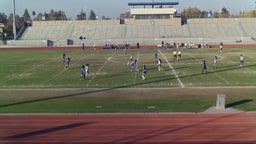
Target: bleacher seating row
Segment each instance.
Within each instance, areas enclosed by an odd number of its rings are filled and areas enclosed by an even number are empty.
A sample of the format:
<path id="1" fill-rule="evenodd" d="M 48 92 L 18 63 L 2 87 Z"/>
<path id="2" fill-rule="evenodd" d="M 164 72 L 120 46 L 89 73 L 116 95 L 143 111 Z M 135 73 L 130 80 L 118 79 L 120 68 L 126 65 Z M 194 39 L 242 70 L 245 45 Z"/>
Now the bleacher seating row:
<path id="1" fill-rule="evenodd" d="M 235 43 L 240 40 L 243 42 L 250 43 L 255 42 L 256 34 L 256 19 L 189 19 L 187 24 L 183 25 L 145 25 L 119 24 L 119 20 L 108 20 L 86 21 L 47 21 L 33 22 L 32 26 L 27 28 L 22 37 L 18 40 L 20 44 L 26 43 L 26 47 L 31 42 L 34 46 L 36 41 L 52 40 L 54 46 L 61 46 L 68 45 L 67 40 L 73 40 L 72 45 L 80 45 L 83 41 L 88 45 L 104 45 L 107 43 L 128 43 L 134 44 L 138 42 L 148 44 L 156 44 L 162 41 L 171 42 L 176 41 L 176 42 L 185 40 L 192 41 L 197 41 L 203 43 L 218 43 L 223 40 L 227 43 Z M 79 40 L 81 36 L 87 38 L 84 40 Z M 17 45 L 14 41 L 8 44 Z M 37 45 L 38 46 L 42 45 L 42 43 Z"/>

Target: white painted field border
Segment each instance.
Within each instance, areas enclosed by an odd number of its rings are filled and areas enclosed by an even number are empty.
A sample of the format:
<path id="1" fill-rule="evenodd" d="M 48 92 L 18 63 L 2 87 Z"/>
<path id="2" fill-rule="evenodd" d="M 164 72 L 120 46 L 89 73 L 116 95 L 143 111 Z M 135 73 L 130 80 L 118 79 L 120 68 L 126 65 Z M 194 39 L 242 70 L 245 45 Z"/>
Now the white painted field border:
<path id="1" fill-rule="evenodd" d="M 217 73 L 215 71 L 214 74 L 227 84 L 229 84 L 229 82 Z M 192 55 L 190 54 L 186 54 L 193 58 L 199 62 L 201 61 Z"/>
<path id="2" fill-rule="evenodd" d="M 134 91 L 135 90 L 160 90 L 183 89 L 255 89 L 256 87 L 256 86 L 212 86 L 214 87 L 210 86 L 209 87 L 205 86 L 199 86 L 197 87 L 187 87 L 183 88 L 179 87 L 168 87 L 164 88 L 166 87 L 159 88 L 161 87 L 149 88 L 140 88 L 136 87 L 122 88 L 112 89 L 114 88 L 41 88 L 37 87 L 33 88 L 6 88 L 2 88 L 1 87 L 0 92 L 3 91 L 43 91 L 41 90 L 46 91 L 89 91 L 106 90 L 114 90 L 112 91 L 119 90 L 117 91 L 123 90 L 125 91 L 130 90 Z"/>
<path id="3" fill-rule="evenodd" d="M 111 62 L 112 57 L 117 53 L 115 51 L 110 57 L 109 56 L 100 68 L 99 68 L 92 78 L 88 81 L 87 86 L 95 79 L 97 75 L 106 65 L 110 60 Z"/>
<path id="4" fill-rule="evenodd" d="M 177 79 L 181 87 L 184 88 L 185 87 L 183 83 L 181 81 L 179 77 L 174 69 L 164 54 L 158 49 L 158 51 L 163 57 L 171 69 L 173 73 Z"/>

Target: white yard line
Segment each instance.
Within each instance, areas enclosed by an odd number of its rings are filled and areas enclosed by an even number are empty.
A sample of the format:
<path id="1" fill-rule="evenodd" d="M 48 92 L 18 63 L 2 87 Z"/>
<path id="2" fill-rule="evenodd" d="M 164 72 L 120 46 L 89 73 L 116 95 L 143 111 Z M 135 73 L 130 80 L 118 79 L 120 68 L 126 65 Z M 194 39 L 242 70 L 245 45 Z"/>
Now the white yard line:
<path id="1" fill-rule="evenodd" d="M 30 69 L 28 69 L 28 70 L 21 73 L 17 76 L 13 77 L 9 77 L 11 78 L 5 80 L 0 83 L 0 84 L 4 84 L 4 83 L 17 78 L 19 76 L 34 70 L 42 66 L 43 65 L 47 64 L 48 63 L 52 62 L 52 60 L 49 60 L 49 61 L 42 63 Z M 59 57 L 55 58 L 58 59 L 58 58 Z"/>
<path id="2" fill-rule="evenodd" d="M 45 83 L 46 84 L 52 80 L 59 76 L 67 70 L 62 70 L 62 71 L 58 73 L 43 83 Z"/>
<path id="3" fill-rule="evenodd" d="M 173 73 L 177 79 L 181 87 L 183 88 L 186 86 L 184 86 L 176 72 L 172 66 L 169 62 L 165 55 L 159 50 L 158 51 L 164 58 L 167 63 L 171 69 Z"/>
<path id="4" fill-rule="evenodd" d="M 109 56 L 103 64 L 94 75 L 89 81 L 88 80 L 87 86 L 95 79 L 97 75 L 106 65 L 109 61 L 111 61 L 112 58 L 116 53 L 117 52 L 113 53 L 110 57 Z"/>
<path id="5" fill-rule="evenodd" d="M 217 73 L 215 72 L 214 74 L 224 81 L 226 84 L 229 84 L 229 82 Z"/>
<path id="6" fill-rule="evenodd" d="M 217 73 L 215 72 L 213 73 L 227 84 L 229 84 L 229 82 Z M 200 62 L 201 61 L 197 59 L 197 58 L 190 54 L 188 54 L 189 56 L 195 59 Z"/>

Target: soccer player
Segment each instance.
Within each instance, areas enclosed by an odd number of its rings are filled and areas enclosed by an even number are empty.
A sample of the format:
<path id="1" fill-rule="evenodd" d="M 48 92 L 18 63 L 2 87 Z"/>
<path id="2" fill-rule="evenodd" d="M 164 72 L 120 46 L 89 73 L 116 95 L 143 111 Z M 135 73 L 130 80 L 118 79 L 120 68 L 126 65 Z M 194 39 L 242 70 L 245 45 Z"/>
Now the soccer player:
<path id="1" fill-rule="evenodd" d="M 163 70 L 162 65 L 162 61 L 159 57 L 158 62 L 158 70 L 161 71 Z"/>
<path id="2" fill-rule="evenodd" d="M 97 45 L 93 44 L 94 51 L 96 51 L 96 46 Z"/>
<path id="3" fill-rule="evenodd" d="M 85 43 L 83 41 L 82 46 L 83 51 L 85 48 Z"/>
<path id="4" fill-rule="evenodd" d="M 213 62 L 213 66 L 215 70 L 217 67 L 217 56 L 214 56 Z"/>
<path id="5" fill-rule="evenodd" d="M 174 60 L 178 59 L 177 58 L 177 51 L 175 50 L 174 49 L 173 54 Z"/>
<path id="6" fill-rule="evenodd" d="M 84 79 L 85 81 L 85 66 L 83 65 L 80 71 L 80 80 Z"/>
<path id="7" fill-rule="evenodd" d="M 207 74 L 207 67 L 205 59 L 203 62 L 203 66 L 201 74 Z"/>
<path id="8" fill-rule="evenodd" d="M 133 57 L 132 54 L 129 58 L 129 61 L 127 62 L 127 66 L 133 61 Z"/>
<path id="9" fill-rule="evenodd" d="M 65 68 L 66 71 L 69 66 L 71 62 L 70 58 L 68 56 L 67 61 L 64 68 Z"/>
<path id="10" fill-rule="evenodd" d="M 244 57 L 241 53 L 240 58 L 240 67 L 243 67 L 244 61 Z"/>
<path id="11" fill-rule="evenodd" d="M 89 66 L 89 64 L 86 64 L 85 69 L 85 77 L 88 78 L 90 69 Z"/>
<path id="12" fill-rule="evenodd" d="M 134 70 L 136 67 L 137 60 L 136 59 L 134 60 L 130 63 L 131 71 L 131 72 L 134 71 Z"/>
<path id="13" fill-rule="evenodd" d="M 154 57 L 156 59 L 158 59 L 158 54 L 159 53 L 155 52 Z"/>
<path id="14" fill-rule="evenodd" d="M 178 54 L 177 60 L 181 60 L 182 59 L 181 52 L 179 49 Z"/>
<path id="15" fill-rule="evenodd" d="M 221 42 L 220 45 L 220 52 L 222 52 L 223 48 L 223 42 Z"/>
<path id="16" fill-rule="evenodd" d="M 142 78 L 142 80 L 145 80 L 146 72 L 147 74 L 147 69 L 146 65 L 143 65 Z"/>
<path id="17" fill-rule="evenodd" d="M 66 59 L 66 54 L 64 52 L 62 55 L 63 63 L 65 63 Z"/>

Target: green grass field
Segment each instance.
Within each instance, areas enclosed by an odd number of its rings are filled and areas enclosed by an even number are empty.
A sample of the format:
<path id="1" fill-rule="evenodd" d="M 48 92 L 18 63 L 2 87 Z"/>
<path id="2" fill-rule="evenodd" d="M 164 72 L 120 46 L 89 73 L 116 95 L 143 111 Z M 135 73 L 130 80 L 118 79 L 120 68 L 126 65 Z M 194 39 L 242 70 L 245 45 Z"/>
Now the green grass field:
<path id="1" fill-rule="evenodd" d="M 219 92 L 226 94 L 227 107 L 228 106 L 248 111 L 256 111 L 256 106 L 255 102 L 256 86 L 255 76 L 256 70 L 256 49 L 249 49 L 241 48 L 239 49 L 224 49 L 224 53 L 220 53 L 218 49 L 186 49 L 182 50 L 182 60 L 179 61 L 173 60 L 172 50 L 168 49 L 151 49 L 131 50 L 125 55 L 123 50 L 112 50 L 84 51 L 76 50 L 42 51 L 0 51 L 0 113 L 81 113 L 114 112 L 201 112 L 210 107 L 215 105 L 216 96 Z M 90 64 L 90 74 L 88 79 L 84 80 L 80 80 L 80 73 L 81 65 Z M 138 60 L 137 66 L 135 71 L 131 72 L 130 66 L 126 66 L 130 56 L 131 55 Z M 65 71 L 61 53 L 65 52 L 71 59 L 71 66 Z M 162 59 L 164 71 L 159 72 L 157 68 L 157 61 L 154 57 L 154 52 L 158 52 L 158 57 Z M 146 80 L 142 80 L 141 72 L 144 64 L 148 66 L 148 72 L 146 76 Z M 203 60 L 206 60 L 208 68 L 208 74 L 201 74 Z M 239 57 L 241 53 L 245 56 L 245 62 L 243 67 L 240 67 Z M 216 55 L 218 59 L 217 69 L 213 68 L 213 58 Z"/>

